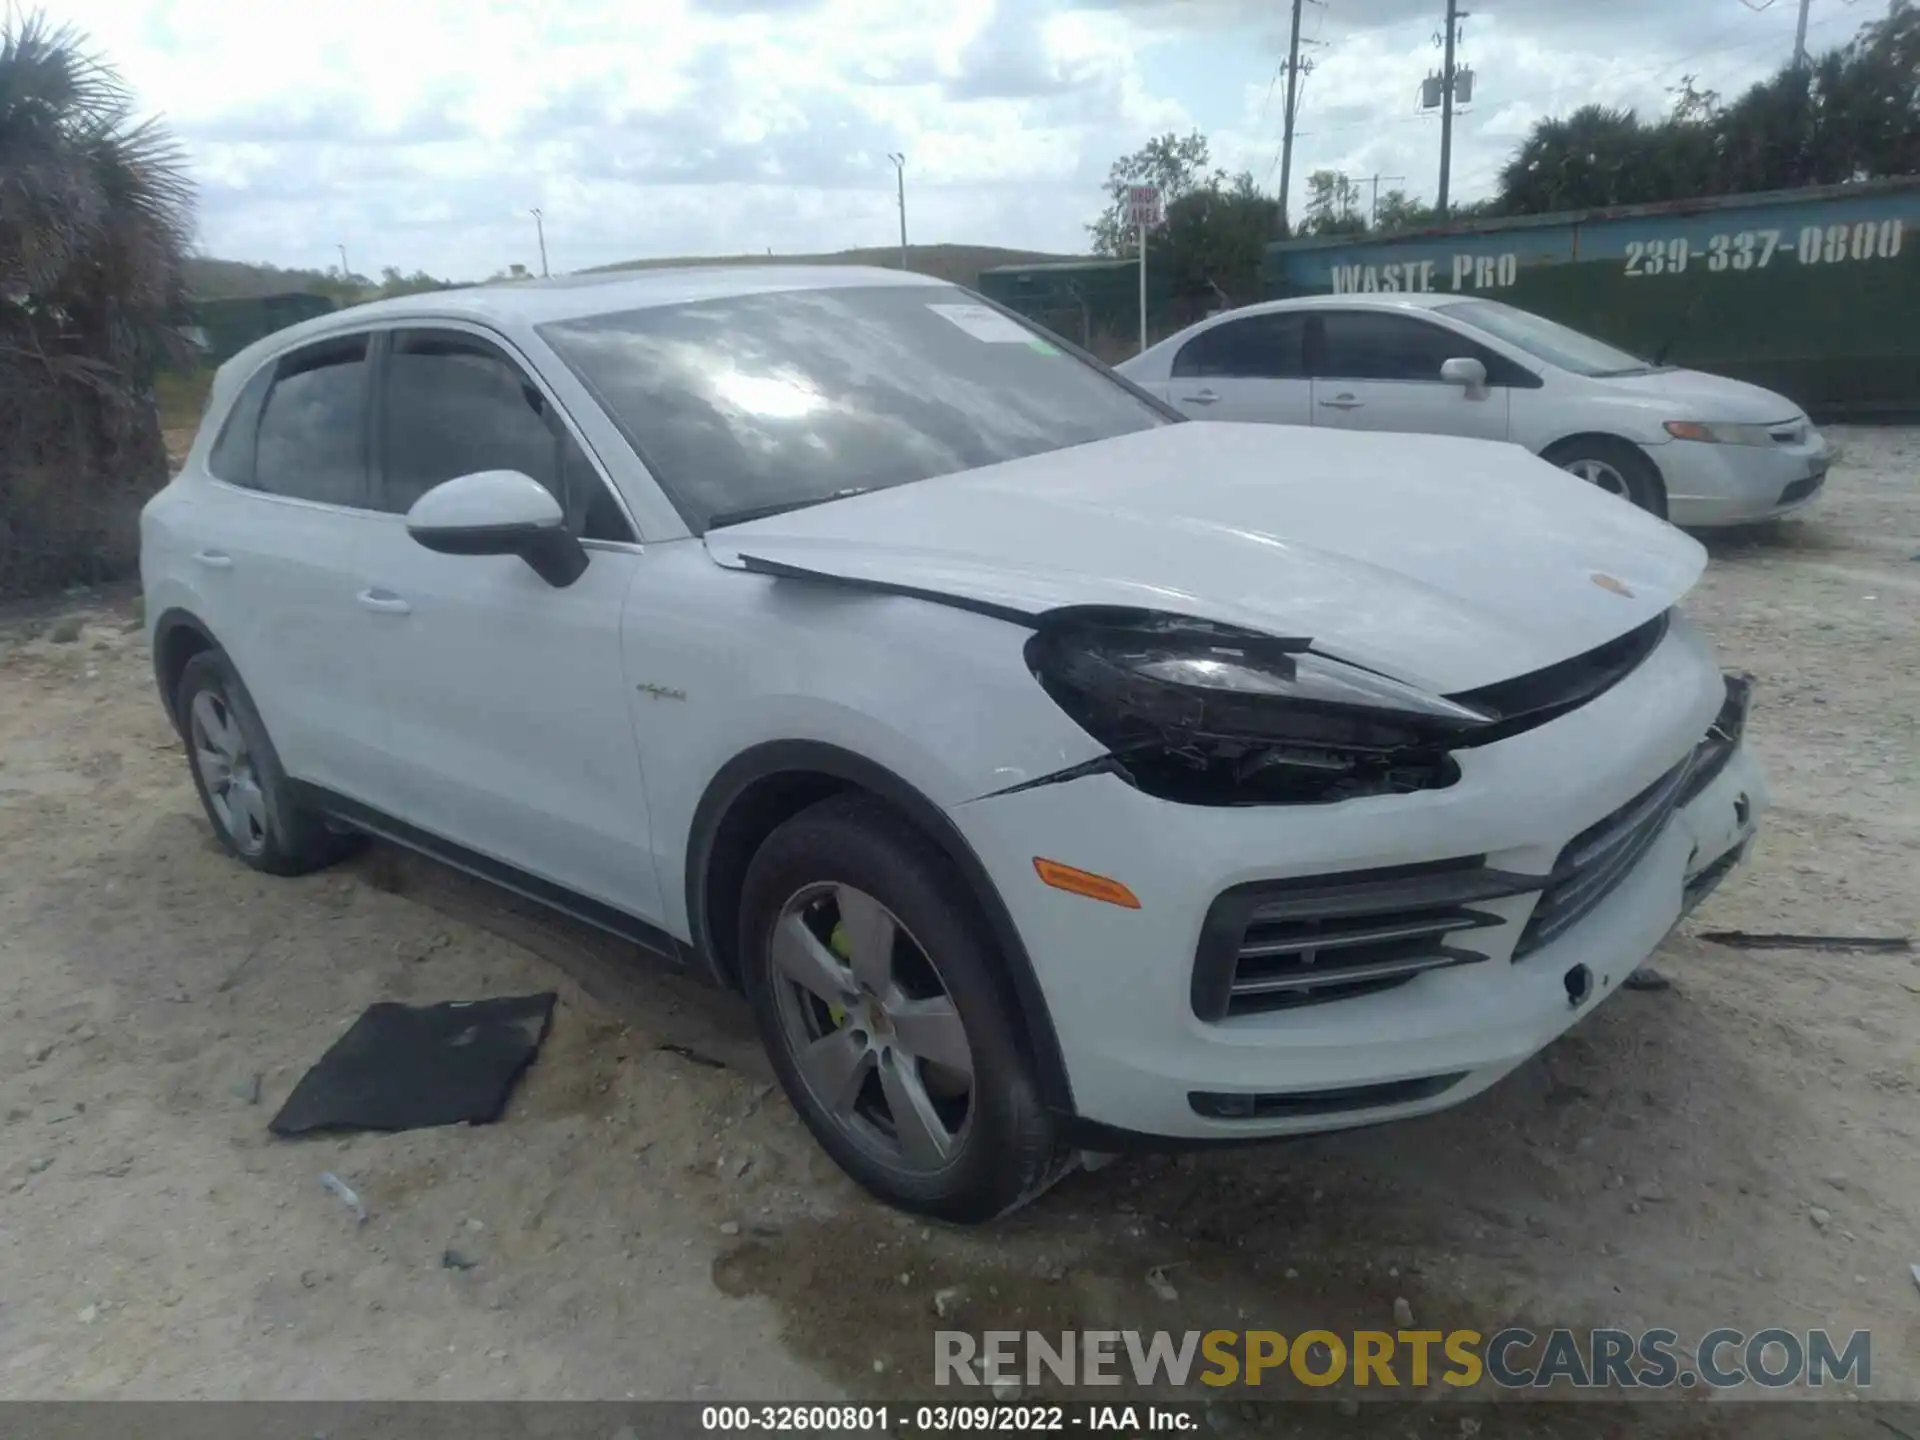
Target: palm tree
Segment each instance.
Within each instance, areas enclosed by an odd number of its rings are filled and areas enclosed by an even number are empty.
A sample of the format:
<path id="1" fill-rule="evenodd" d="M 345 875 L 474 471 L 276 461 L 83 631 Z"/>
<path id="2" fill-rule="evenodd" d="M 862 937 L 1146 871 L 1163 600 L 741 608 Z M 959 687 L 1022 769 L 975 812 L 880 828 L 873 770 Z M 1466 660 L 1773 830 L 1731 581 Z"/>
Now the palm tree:
<path id="1" fill-rule="evenodd" d="M 191 234 L 191 191 L 179 149 L 161 126 L 134 118 L 132 96 L 114 70 L 90 50 L 80 33 L 35 15 L 0 17 L 0 595 L 108 576 L 131 563 L 138 503 L 165 478 L 165 459 L 151 397 L 151 376 L 172 348 L 183 297 L 180 268 Z"/>

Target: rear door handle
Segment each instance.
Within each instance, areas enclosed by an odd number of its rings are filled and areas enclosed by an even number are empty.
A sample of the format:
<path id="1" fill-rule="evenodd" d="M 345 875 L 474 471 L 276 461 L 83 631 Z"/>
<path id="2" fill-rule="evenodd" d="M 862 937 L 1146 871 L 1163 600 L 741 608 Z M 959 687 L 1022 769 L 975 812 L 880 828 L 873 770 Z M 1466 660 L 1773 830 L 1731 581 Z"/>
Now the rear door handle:
<path id="1" fill-rule="evenodd" d="M 1364 403 L 1354 398 L 1351 394 L 1343 393 L 1331 399 L 1319 401 L 1320 405 L 1325 408 L 1333 408 L 1339 410 L 1350 410 L 1364 407 Z"/>
<path id="2" fill-rule="evenodd" d="M 406 614 L 411 612 L 411 605 L 406 599 L 389 591 L 378 589 L 370 589 L 359 592 L 358 599 L 360 604 L 368 610 L 380 613 L 397 614 Z"/>
<path id="3" fill-rule="evenodd" d="M 1190 395 L 1185 395 L 1178 397 L 1181 403 L 1203 405 L 1210 405 L 1217 402 L 1221 398 L 1218 394 L 1210 389 L 1205 389 Z"/>
<path id="4" fill-rule="evenodd" d="M 222 551 L 203 550 L 195 553 L 193 559 L 204 567 L 221 570 L 231 569 L 233 563 L 231 557 Z"/>

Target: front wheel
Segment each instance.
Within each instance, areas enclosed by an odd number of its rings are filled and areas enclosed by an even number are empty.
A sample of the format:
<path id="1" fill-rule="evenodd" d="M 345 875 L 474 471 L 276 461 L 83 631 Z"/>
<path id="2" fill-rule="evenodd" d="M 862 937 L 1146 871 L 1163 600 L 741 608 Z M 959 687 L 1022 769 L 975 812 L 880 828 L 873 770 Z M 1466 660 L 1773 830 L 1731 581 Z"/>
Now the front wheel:
<path id="1" fill-rule="evenodd" d="M 1626 441 L 1601 437 L 1592 437 L 1568 442 L 1547 452 L 1545 459 L 1602 490 L 1626 500 L 1662 518 L 1666 517 L 1666 499 L 1664 486 L 1654 465 L 1636 445 Z"/>
<path id="2" fill-rule="evenodd" d="M 794 817 L 769 836 L 749 867 L 740 911 L 743 979 L 774 1068 L 801 1117 L 834 1160 L 871 1193 L 901 1208 L 963 1223 L 992 1219 L 1040 1193 L 1064 1168 L 1053 1119 L 1042 1107 L 997 979 L 994 955 L 951 864 L 922 834 L 891 810 L 865 797 L 835 797 Z"/>

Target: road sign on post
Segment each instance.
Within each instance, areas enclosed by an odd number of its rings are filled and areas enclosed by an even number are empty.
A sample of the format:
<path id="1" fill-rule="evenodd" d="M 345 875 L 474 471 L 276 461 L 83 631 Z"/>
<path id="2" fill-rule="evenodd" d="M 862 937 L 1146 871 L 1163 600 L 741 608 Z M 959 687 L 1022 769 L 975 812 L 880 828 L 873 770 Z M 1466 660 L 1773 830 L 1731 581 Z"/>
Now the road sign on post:
<path id="1" fill-rule="evenodd" d="M 1130 223 L 1137 229 L 1153 228 L 1161 224 L 1160 193 L 1157 187 L 1150 185 L 1138 185 L 1130 188 L 1128 193 L 1127 210 Z"/>
<path id="2" fill-rule="evenodd" d="M 1160 190 L 1153 185 L 1137 185 L 1129 188 L 1127 200 L 1127 214 L 1138 233 L 1139 255 L 1139 319 L 1140 351 L 1146 350 L 1148 337 L 1146 268 L 1147 260 L 1147 231 L 1162 223 Z"/>

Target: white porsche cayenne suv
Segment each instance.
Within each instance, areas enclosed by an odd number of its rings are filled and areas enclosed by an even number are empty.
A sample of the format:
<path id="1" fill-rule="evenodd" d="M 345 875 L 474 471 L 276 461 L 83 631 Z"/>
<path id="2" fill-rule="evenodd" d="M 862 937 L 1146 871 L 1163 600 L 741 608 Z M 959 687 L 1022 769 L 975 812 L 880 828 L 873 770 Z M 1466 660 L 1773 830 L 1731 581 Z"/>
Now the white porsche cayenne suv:
<path id="1" fill-rule="evenodd" d="M 959 287 L 886 270 L 713 268 L 449 291 L 351 308 L 276 334 L 223 365 L 185 468 L 144 510 L 142 568 L 157 680 L 219 840 L 246 865 L 289 876 L 326 864 L 363 832 L 410 845 L 607 928 L 748 997 L 782 1083 L 818 1140 L 858 1181 L 897 1205 L 961 1221 L 989 1218 L 1036 1194 L 1083 1151 L 1268 1137 L 1399 1119 L 1457 1103 L 1492 1084 L 1602 1002 L 1748 847 L 1765 795 L 1741 741 L 1748 697 L 1678 608 L 1704 565 L 1695 540 L 1509 444 L 1414 435 L 1189 421 L 1087 357 Z"/>

